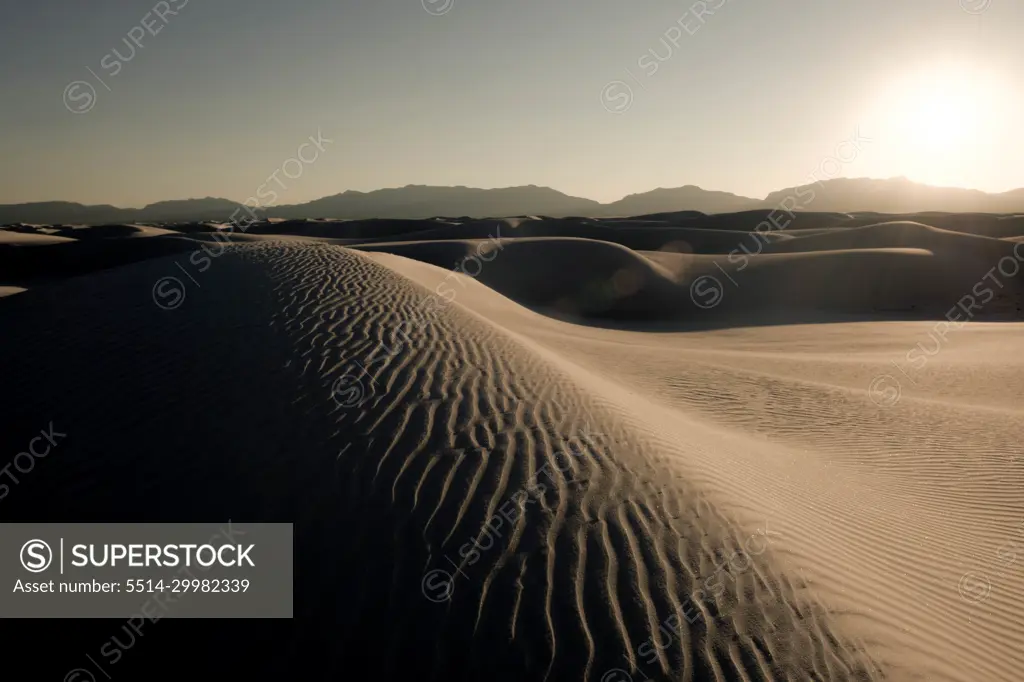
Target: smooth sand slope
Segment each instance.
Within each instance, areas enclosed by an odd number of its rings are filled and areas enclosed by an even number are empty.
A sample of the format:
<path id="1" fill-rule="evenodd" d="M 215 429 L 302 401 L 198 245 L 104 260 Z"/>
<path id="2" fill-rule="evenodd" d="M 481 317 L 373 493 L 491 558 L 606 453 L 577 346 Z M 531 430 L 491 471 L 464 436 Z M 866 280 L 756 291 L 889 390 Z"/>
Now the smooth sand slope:
<path id="1" fill-rule="evenodd" d="M 50 421 L 69 437 L 0 504 L 2 520 L 163 521 L 294 521 L 296 620 L 198 628 L 133 656 L 174 669 L 233 650 L 255 679 L 294 678 L 302 665 L 331 678 L 366 669 L 381 680 L 1018 680 L 1024 667 L 1024 384 L 1024 323 L 975 321 L 955 328 L 911 317 L 944 315 L 1016 242 L 972 235 L 959 260 L 945 254 L 947 233 L 900 227 L 911 237 L 861 237 L 854 243 L 755 255 L 712 308 L 693 284 L 731 264 L 720 249 L 640 250 L 589 236 L 437 239 L 351 248 L 293 238 L 223 246 L 202 270 L 191 256 L 204 243 L 170 235 L 115 241 L 150 250 L 126 265 L 127 252 L 66 271 L 37 255 L 28 290 L 0 299 L 0 355 L 4 360 L 2 452 L 13 453 Z M 973 320 L 1014 317 L 1020 278 L 1003 277 L 998 310 L 970 309 Z M 832 234 L 786 235 L 789 240 L 850 239 L 845 228 Z"/>

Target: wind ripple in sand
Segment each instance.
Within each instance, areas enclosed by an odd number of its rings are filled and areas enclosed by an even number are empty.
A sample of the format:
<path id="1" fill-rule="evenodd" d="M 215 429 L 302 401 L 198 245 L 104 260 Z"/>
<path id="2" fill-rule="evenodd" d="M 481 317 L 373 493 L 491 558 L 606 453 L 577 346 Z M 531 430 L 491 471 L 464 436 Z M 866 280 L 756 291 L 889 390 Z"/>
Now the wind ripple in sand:
<path id="1" fill-rule="evenodd" d="M 4 506 L 11 518 L 103 520 L 288 520 L 296 523 L 296 615 L 291 646 L 252 652 L 271 666 L 316 661 L 327 675 L 366 665 L 381 679 L 605 680 L 622 669 L 636 680 L 881 679 L 862 646 L 839 634 L 825 610 L 774 560 L 770 532 L 743 528 L 672 470 L 663 443 L 617 402 L 581 388 L 572 373 L 517 338 L 456 304 L 442 308 L 422 287 L 364 256 L 340 247 L 267 243 L 227 248 L 179 310 L 161 311 L 149 301 L 151 283 L 174 268 L 162 258 L 8 298 L 0 312 L 20 321 L 0 342 L 3 355 L 22 359 L 10 374 L 2 408 L 12 423 L 35 427 L 29 417 L 55 415 L 72 435 L 59 465 L 48 466 Z M 350 406 L 336 401 L 335 387 L 358 362 L 364 395 Z M 425 577 L 444 570 L 453 582 L 446 599 L 431 600 Z M 409 346 L 383 355 L 404 322 Z M 58 304 L 65 315 L 49 317 Z"/>
<path id="2" fill-rule="evenodd" d="M 675 528 L 675 519 L 700 520 L 702 504 L 693 492 L 652 485 L 649 443 L 631 432 L 629 415 L 610 413 L 574 388 L 569 379 L 510 339 L 457 308 L 437 309 L 436 300 L 379 265 L 331 248 L 303 250 L 303 259 L 283 259 L 273 274 L 281 283 L 283 325 L 292 327 L 292 346 L 303 355 L 325 357 L 338 333 L 363 351 L 349 361 L 367 369 L 366 384 L 404 386 L 367 399 L 373 413 L 359 437 L 375 441 L 378 433 L 396 435 L 374 472 L 364 503 L 373 505 L 379 479 L 391 481 L 390 503 L 404 509 L 396 526 L 417 532 L 428 551 L 426 568 L 444 583 L 443 629 L 439 658 L 450 663 L 438 677 L 518 669 L 520 678 L 538 675 L 544 662 L 544 677 L 589 679 L 617 664 L 650 675 L 703 679 L 774 678 L 787 669 L 802 671 L 810 659 L 824 678 L 840 678 L 865 665 L 849 652 L 833 653 L 837 640 L 807 634 L 778 637 L 765 617 L 777 600 L 799 601 L 766 570 L 743 573 L 706 604 L 688 599 L 705 577 L 753 543 L 705 507 L 700 530 Z M 320 335 L 329 298 L 327 290 L 295 302 L 291 294 L 309 279 L 327 282 L 340 270 L 352 274 L 343 289 L 361 300 L 389 300 L 388 310 L 352 310 L 344 329 Z M 555 462 L 558 446 L 584 418 L 594 418 L 620 436 L 614 446 L 604 438 L 587 438 L 576 461 Z M 381 355 L 379 330 L 393 328 L 404 320 L 416 320 L 412 346 L 395 357 L 406 364 L 370 369 Z M 418 585 L 395 574 L 387 619 L 401 618 L 409 603 L 396 595 Z M 784 614 L 797 631 L 816 619 L 807 605 Z M 499 425 L 488 416 L 507 414 L 509 405 L 533 406 L 513 423 Z M 447 424 L 444 434 L 425 441 L 409 424 Z M 476 644 L 471 661 L 459 660 L 457 643 L 468 640 Z M 454 516 L 453 492 L 461 487 L 467 493 Z M 680 591 L 665 589 L 679 577 L 690 583 Z M 477 463 L 473 474 L 461 473 L 467 459 Z M 666 647 L 663 652 L 646 643 L 652 635 Z M 430 525 L 418 520 L 425 499 Z M 408 657 L 409 646 L 395 644 L 395 651 Z M 511 387 L 495 378 L 515 376 Z M 458 452 L 454 464 L 444 452 Z M 405 557 L 394 565 L 415 565 Z M 508 640 L 504 652 L 493 643 Z"/>

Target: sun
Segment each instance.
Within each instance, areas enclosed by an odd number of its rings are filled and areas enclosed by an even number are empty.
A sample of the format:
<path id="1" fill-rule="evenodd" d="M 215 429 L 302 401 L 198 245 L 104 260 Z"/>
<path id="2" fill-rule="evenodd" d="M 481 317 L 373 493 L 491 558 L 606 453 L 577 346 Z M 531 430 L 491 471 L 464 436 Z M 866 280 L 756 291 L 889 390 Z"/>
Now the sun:
<path id="1" fill-rule="evenodd" d="M 987 96 L 963 68 L 936 67 L 915 76 L 904 87 L 904 96 L 897 101 L 893 111 L 898 126 L 908 142 L 918 153 L 939 154 L 957 152 L 962 146 L 971 142 L 975 127 L 979 122 L 978 105 Z"/>
<path id="2" fill-rule="evenodd" d="M 878 133 L 889 176 L 901 175 L 928 184 L 963 186 L 984 155 L 999 144 L 998 138 L 1006 129 L 1006 116 L 1010 108 L 1006 96 L 1007 88 L 997 75 L 976 64 L 963 61 L 936 61 L 903 71 L 886 86 L 876 101 L 871 117 Z"/>

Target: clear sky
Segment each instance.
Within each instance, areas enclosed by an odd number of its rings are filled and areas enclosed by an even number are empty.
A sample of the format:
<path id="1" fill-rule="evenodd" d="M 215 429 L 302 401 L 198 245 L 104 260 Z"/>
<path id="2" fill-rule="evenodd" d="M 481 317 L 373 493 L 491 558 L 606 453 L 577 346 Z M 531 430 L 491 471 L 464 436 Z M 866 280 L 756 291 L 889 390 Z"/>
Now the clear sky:
<path id="1" fill-rule="evenodd" d="M 872 141 L 827 168 L 830 175 L 893 177 L 997 191 L 1024 186 L 1024 3 L 1019 0 L 705 0 L 569 0 L 37 0 L 5 3 L 1 13 L 0 204 L 57 199 L 135 207 L 159 200 L 211 196 L 244 200 L 319 130 L 331 142 L 302 152 L 314 162 L 293 169 L 276 203 L 295 203 L 344 191 L 419 184 L 495 187 L 535 184 L 606 202 L 654 188 L 692 184 L 754 196 L 801 183 L 858 130 Z"/>

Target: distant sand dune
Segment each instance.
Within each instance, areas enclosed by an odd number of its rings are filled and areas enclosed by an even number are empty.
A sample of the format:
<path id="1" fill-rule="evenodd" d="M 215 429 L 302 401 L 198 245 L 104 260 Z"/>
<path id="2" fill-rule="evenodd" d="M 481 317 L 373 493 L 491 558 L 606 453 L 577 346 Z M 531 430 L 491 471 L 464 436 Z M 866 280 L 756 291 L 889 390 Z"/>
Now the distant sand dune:
<path id="1" fill-rule="evenodd" d="M 443 267 L 457 267 L 477 275 L 478 280 L 518 302 L 587 318 L 614 320 L 683 321 L 706 324 L 732 324 L 737 315 L 777 310 L 790 316 L 837 313 L 869 315 L 887 313 L 944 315 L 1004 257 L 1014 258 L 1013 247 L 1002 241 L 961 235 L 974 250 L 955 243 L 938 245 L 945 233 L 938 231 L 940 239 L 925 243 L 935 249 L 885 247 L 887 243 L 910 241 L 899 238 L 873 239 L 869 227 L 867 233 L 850 237 L 847 232 L 801 238 L 766 246 L 754 236 L 744 239 L 733 257 L 698 256 L 668 252 L 635 251 L 604 241 L 551 238 L 509 240 L 501 248 L 501 255 L 485 265 L 478 259 L 463 265 L 480 248 L 494 248 L 494 243 L 482 240 L 391 243 L 356 247 L 361 250 L 390 252 Z M 1018 279 L 1007 280 L 994 293 L 986 312 L 1024 316 L 1024 288 Z M 703 309 L 693 297 L 694 286 L 707 278 L 721 290 L 721 300 L 711 309 Z M 788 248 L 804 241 L 835 249 Z M 437 292 L 452 291 L 451 283 L 438 284 Z M 566 267 L 583 261 L 587 267 Z"/>
<path id="2" fill-rule="evenodd" d="M 6 248 L 22 246 L 38 246 L 65 243 L 69 243 L 74 240 L 52 234 L 29 232 L 23 232 L 0 230 L 0 247 Z"/>

